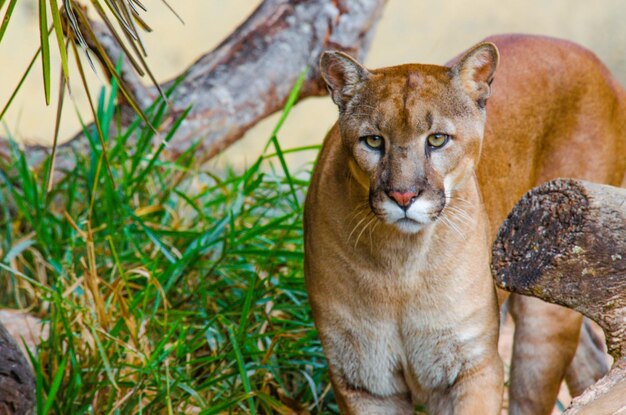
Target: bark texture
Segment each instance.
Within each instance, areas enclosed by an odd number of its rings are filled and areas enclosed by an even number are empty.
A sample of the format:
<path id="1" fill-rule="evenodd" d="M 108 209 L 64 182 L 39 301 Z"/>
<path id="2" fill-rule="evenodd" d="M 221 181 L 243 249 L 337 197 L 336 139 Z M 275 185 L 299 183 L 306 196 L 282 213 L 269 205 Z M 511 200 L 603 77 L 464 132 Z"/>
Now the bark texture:
<path id="1" fill-rule="evenodd" d="M 241 137 L 245 132 L 259 121 L 283 107 L 291 89 L 302 72 L 309 68 L 298 99 L 326 94 L 326 89 L 318 71 L 318 63 L 321 52 L 327 49 L 342 50 L 362 60 L 370 45 L 375 28 L 387 0 L 264 0 L 251 16 L 214 50 L 201 57 L 183 73 L 184 79 L 176 89 L 172 97 L 168 118 L 163 125 L 164 130 L 191 105 L 191 112 L 168 145 L 165 157 L 174 158 L 189 148 L 196 139 L 201 141 L 195 153 L 201 162 L 214 156 Z M 131 93 L 141 105 L 146 106 L 159 95 L 157 89 L 144 87 L 127 63 L 123 68 L 122 77 Z M 74 166 L 72 154 L 89 152 L 89 147 L 81 134 L 59 148 L 56 170 L 71 170 Z M 95 36 L 99 38 L 112 62 L 116 62 L 123 52 L 105 25 L 92 22 Z M 47 149 L 33 147 L 27 152 L 35 164 L 45 156 Z M 122 102 L 122 122 L 127 124 L 134 116 L 131 108 Z M 165 91 L 173 84 L 173 80 L 160 85 Z M 7 151 L 0 145 L 0 157 Z M 86 41 L 90 44 L 90 37 L 86 35 Z"/>
<path id="2" fill-rule="evenodd" d="M 566 414 L 611 414 L 626 409 L 626 189 L 575 180 L 557 179 L 531 190 L 518 203 L 502 226 L 493 248 L 492 270 L 498 286 L 509 291 L 532 296 L 577 310 L 598 323 L 605 333 L 608 350 L 615 362 L 609 374 L 574 400 Z"/>
<path id="3" fill-rule="evenodd" d="M 35 381 L 31 368 L 17 345 L 3 325 L 0 322 L 0 415 L 25 415 L 34 413 L 35 403 Z"/>
<path id="4" fill-rule="evenodd" d="M 623 359 L 616 363 L 607 375 L 585 391 L 582 395 L 574 399 L 564 415 L 623 415 L 626 411 L 626 361 Z"/>

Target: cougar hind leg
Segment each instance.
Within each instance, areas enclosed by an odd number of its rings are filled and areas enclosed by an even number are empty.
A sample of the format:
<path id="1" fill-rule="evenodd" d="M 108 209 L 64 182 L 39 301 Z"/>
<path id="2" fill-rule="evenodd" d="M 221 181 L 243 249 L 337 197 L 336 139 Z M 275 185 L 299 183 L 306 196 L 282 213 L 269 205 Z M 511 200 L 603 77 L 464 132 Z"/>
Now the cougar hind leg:
<path id="1" fill-rule="evenodd" d="M 607 373 L 609 369 L 605 347 L 603 340 L 593 329 L 592 323 L 589 319 L 585 318 L 581 329 L 578 347 L 575 355 L 565 374 L 565 379 L 571 396 L 575 397 L 581 394 L 585 389 L 593 384 Z"/>
<path id="2" fill-rule="evenodd" d="M 509 299 L 510 312 L 515 322 L 515 330 L 509 394 L 509 414 L 514 415 L 549 415 L 554 407 L 561 383 L 575 355 L 579 341 L 582 316 L 578 313 L 563 307 L 547 303 L 535 298 L 518 295 L 512 295 Z"/>

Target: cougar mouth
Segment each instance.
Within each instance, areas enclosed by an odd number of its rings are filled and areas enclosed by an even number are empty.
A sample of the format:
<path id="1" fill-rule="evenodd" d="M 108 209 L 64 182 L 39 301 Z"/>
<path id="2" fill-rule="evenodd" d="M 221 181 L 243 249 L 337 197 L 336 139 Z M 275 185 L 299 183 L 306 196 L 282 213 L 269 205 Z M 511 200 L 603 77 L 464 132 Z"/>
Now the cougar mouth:
<path id="1" fill-rule="evenodd" d="M 401 208 L 389 200 L 383 200 L 382 203 L 376 203 L 371 197 L 370 202 L 370 209 L 377 219 L 386 224 L 391 226 L 395 226 L 399 230 L 406 233 L 415 233 L 427 226 L 433 223 L 437 220 L 443 209 L 429 209 L 425 211 L 411 207 L 404 209 Z"/>
<path id="2" fill-rule="evenodd" d="M 405 224 L 403 223 L 425 225 L 428 223 L 425 223 L 416 219 L 414 219 L 404 216 L 406 217 L 397 220 L 394 224 Z"/>
<path id="3" fill-rule="evenodd" d="M 412 234 L 420 231 L 426 227 L 429 223 L 424 223 L 414 219 L 408 217 L 404 217 L 392 223 L 397 229 L 404 233 Z"/>

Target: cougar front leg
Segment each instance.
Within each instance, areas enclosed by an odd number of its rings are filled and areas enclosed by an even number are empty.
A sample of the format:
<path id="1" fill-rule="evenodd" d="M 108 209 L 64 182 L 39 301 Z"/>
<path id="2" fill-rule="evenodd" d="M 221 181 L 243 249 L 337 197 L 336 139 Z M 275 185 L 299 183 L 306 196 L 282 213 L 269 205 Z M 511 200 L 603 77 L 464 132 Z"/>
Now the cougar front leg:
<path id="1" fill-rule="evenodd" d="M 349 385 L 344 381 L 334 376 L 331 369 L 331 377 L 334 393 L 342 415 L 409 415 L 414 413 L 414 411 L 409 392 L 387 396 L 377 396 L 364 389 L 353 387 Z"/>
<path id="2" fill-rule="evenodd" d="M 342 415 L 346 414 L 363 415 L 382 415 L 386 414 L 403 415 L 413 413 L 412 397 L 404 379 L 398 362 L 394 356 L 398 353 L 397 344 L 385 336 L 388 322 L 371 320 L 368 325 L 360 325 L 359 320 L 338 309 L 327 308 L 328 313 L 315 320 L 327 360 L 334 393 Z M 349 326 L 342 320 L 324 319 L 328 314 L 332 316 L 343 315 L 345 319 L 352 321 Z M 333 321 L 332 325 L 327 321 Z"/>
<path id="3" fill-rule="evenodd" d="M 517 295 L 511 295 L 510 300 L 510 311 L 515 321 L 515 331 L 509 393 L 509 415 L 539 415 L 550 414 L 556 401 L 561 382 L 575 354 L 579 339 L 582 316 L 578 313 L 563 307 L 547 303 L 535 298 Z"/>
<path id="4" fill-rule="evenodd" d="M 470 368 L 460 375 L 454 384 L 442 394 L 436 394 L 428 401 L 428 408 L 429 414 L 438 415 L 493 415 L 500 414 L 502 403 L 502 397 L 504 385 L 503 366 L 500 356 L 496 353 L 477 366 Z"/>

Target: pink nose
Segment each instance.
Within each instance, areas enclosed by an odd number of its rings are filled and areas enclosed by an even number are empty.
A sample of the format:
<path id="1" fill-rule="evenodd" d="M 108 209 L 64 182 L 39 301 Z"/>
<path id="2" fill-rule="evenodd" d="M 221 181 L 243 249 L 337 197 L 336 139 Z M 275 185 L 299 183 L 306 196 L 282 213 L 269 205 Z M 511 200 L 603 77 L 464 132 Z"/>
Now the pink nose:
<path id="1" fill-rule="evenodd" d="M 418 196 L 416 192 L 403 192 L 391 191 L 387 194 L 402 208 L 408 208 Z"/>

